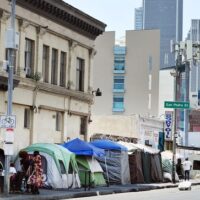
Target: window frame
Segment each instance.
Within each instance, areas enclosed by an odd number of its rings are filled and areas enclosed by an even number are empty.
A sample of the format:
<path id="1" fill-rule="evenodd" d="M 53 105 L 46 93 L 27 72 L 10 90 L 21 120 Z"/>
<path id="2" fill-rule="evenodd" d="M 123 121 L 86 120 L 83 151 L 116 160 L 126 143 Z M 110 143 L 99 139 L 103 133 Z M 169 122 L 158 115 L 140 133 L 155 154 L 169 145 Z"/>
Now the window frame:
<path id="1" fill-rule="evenodd" d="M 80 116 L 80 135 L 81 135 L 85 136 L 87 131 L 87 117 L 86 116 L 82 116 L 81 118 Z"/>
<path id="2" fill-rule="evenodd" d="M 120 95 L 114 95 L 113 98 L 113 111 L 116 112 L 123 112 L 125 110 L 124 107 L 124 96 Z M 115 101 L 116 98 L 121 99 L 123 100 L 121 101 Z"/>
<path id="3" fill-rule="evenodd" d="M 25 108 L 24 111 L 24 128 L 29 129 L 31 128 L 31 112 L 30 108 Z"/>
<path id="4" fill-rule="evenodd" d="M 67 53 L 62 51 L 61 50 L 60 57 L 60 84 L 58 84 L 62 87 L 65 87 L 66 85 L 66 63 L 67 63 L 66 61 L 67 57 Z"/>
<path id="5" fill-rule="evenodd" d="M 52 48 L 51 63 L 51 84 L 56 85 L 57 85 L 58 77 L 58 49 Z"/>
<path id="6" fill-rule="evenodd" d="M 85 60 L 81 58 L 77 58 L 76 71 L 76 90 L 84 92 L 84 87 L 85 79 L 84 81 L 85 67 Z"/>
<path id="7" fill-rule="evenodd" d="M 56 125 L 55 130 L 61 132 L 62 131 L 63 121 L 63 113 L 61 112 L 56 112 L 56 123 L 55 127 Z"/>
<path id="8" fill-rule="evenodd" d="M 124 87 L 125 89 L 124 85 L 125 87 L 124 83 L 125 85 L 125 77 L 123 76 L 114 76 L 114 78 L 113 83 L 114 81 L 113 86 L 113 90 L 119 92 L 124 92 Z M 120 80 L 123 80 L 121 83 Z M 117 80 L 119 81 L 116 81 Z"/>
<path id="9" fill-rule="evenodd" d="M 30 38 L 25 38 L 25 47 L 24 58 L 25 60 L 24 65 L 25 63 L 24 69 L 27 78 L 30 78 L 33 73 L 34 75 L 34 51 L 35 45 L 34 40 L 28 39 Z"/>
<path id="10" fill-rule="evenodd" d="M 49 46 L 45 45 L 43 45 L 43 49 L 42 64 L 42 71 L 43 81 L 47 83 L 49 82 L 49 48 L 50 50 Z"/>

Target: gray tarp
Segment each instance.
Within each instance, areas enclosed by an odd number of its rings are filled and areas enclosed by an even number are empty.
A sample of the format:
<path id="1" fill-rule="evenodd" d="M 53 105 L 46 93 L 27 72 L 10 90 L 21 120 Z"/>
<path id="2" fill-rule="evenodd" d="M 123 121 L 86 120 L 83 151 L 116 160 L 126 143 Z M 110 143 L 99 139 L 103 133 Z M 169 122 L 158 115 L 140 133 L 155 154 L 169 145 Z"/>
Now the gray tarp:
<path id="1" fill-rule="evenodd" d="M 130 176 L 129 167 L 128 156 L 127 152 L 123 151 L 106 150 L 106 157 L 97 157 L 97 159 L 99 162 L 104 172 L 104 176 L 106 180 L 109 184 L 126 184 L 130 183 Z"/>

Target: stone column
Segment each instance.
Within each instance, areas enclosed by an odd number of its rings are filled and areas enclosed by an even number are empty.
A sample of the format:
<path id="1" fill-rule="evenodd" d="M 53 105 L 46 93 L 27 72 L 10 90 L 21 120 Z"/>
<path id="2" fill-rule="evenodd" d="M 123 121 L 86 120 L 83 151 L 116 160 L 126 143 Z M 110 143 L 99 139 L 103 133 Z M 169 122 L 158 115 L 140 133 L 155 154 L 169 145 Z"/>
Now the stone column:
<path id="1" fill-rule="evenodd" d="M 69 52 L 68 73 L 68 78 L 67 76 L 68 81 L 67 86 L 68 89 L 75 89 L 76 84 L 75 81 L 74 79 L 73 81 L 72 72 L 72 66 L 76 66 L 74 52 L 76 46 L 78 45 L 77 42 L 73 41 L 70 42 Z"/>
<path id="2" fill-rule="evenodd" d="M 91 93 L 92 91 L 93 89 L 94 91 L 93 84 L 93 67 L 94 57 L 96 54 L 96 50 L 92 48 L 92 49 L 89 50 L 89 60 L 88 75 L 88 92 Z"/>
<path id="3" fill-rule="evenodd" d="M 41 81 L 43 81 L 44 77 L 42 75 L 42 69 L 43 65 L 42 67 L 43 51 L 43 36 L 45 35 L 47 28 L 44 28 L 40 26 L 38 27 L 37 28 L 37 34 L 36 49 L 36 54 L 35 59 L 36 67 L 35 71 L 37 74 L 38 72 L 41 77 Z"/>

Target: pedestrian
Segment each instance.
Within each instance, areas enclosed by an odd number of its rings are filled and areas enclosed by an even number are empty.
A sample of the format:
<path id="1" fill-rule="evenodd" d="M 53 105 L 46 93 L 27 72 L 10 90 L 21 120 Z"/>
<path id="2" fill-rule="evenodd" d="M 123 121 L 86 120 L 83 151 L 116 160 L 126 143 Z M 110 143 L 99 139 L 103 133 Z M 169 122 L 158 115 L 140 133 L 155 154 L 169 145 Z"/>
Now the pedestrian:
<path id="1" fill-rule="evenodd" d="M 33 161 L 33 170 L 29 178 L 29 179 L 28 183 L 29 182 L 31 186 L 31 190 L 32 194 L 39 194 L 39 188 L 43 186 L 43 181 L 42 176 L 43 172 L 42 168 L 41 155 L 40 156 L 39 151 L 34 151 L 33 158 L 32 157 Z"/>
<path id="2" fill-rule="evenodd" d="M 26 185 L 29 176 L 29 172 L 32 162 L 30 155 L 25 151 L 23 150 L 19 152 L 19 157 L 21 158 L 20 161 L 20 165 L 21 169 L 17 172 L 15 180 L 15 186 L 16 192 L 21 192 L 28 191 L 29 189 L 27 183 Z"/>
<path id="3" fill-rule="evenodd" d="M 15 168 L 15 167 L 14 163 L 10 163 L 9 173 L 10 175 L 10 191 L 15 191 L 16 176 L 17 172 Z"/>
<path id="4" fill-rule="evenodd" d="M 192 167 L 192 165 L 191 161 L 187 160 L 189 159 L 187 157 L 183 163 L 183 166 L 185 178 L 185 182 L 187 179 L 189 182 L 190 176 L 190 171 Z"/>
<path id="5" fill-rule="evenodd" d="M 177 159 L 176 171 L 179 177 L 179 179 L 183 179 L 184 175 L 183 174 L 183 168 L 180 157 L 179 159 Z"/>

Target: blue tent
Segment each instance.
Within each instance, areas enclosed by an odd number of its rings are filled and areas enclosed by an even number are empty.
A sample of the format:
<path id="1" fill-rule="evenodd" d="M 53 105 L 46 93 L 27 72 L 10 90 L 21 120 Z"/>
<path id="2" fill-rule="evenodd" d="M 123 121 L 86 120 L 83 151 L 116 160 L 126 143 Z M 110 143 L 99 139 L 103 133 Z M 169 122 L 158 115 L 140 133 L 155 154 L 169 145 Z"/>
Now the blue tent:
<path id="1" fill-rule="evenodd" d="M 91 144 L 88 143 L 83 141 L 78 138 L 75 139 L 70 141 L 63 144 L 61 145 L 63 146 L 69 150 L 70 151 L 76 154 L 76 155 L 93 156 L 103 156 L 105 155 L 105 151 L 102 149 L 96 147 Z"/>
<path id="2" fill-rule="evenodd" d="M 128 151 L 128 149 L 124 146 L 115 142 L 114 142 L 110 140 L 96 140 L 92 142 L 89 143 L 95 146 L 96 147 L 106 150 L 113 150 L 124 151 Z"/>

